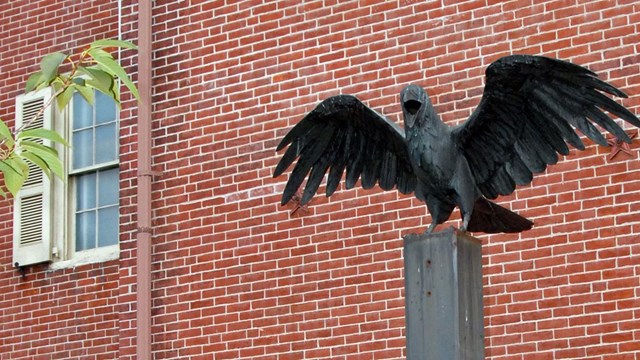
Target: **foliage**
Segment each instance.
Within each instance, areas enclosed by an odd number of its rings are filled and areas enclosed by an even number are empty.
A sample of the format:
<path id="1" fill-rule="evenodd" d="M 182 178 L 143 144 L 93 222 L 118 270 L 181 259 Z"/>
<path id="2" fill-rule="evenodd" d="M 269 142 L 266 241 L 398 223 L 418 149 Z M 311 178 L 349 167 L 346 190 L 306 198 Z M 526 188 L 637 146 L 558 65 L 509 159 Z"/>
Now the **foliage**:
<path id="1" fill-rule="evenodd" d="M 43 57 L 40 63 L 40 69 L 28 78 L 25 88 L 26 93 L 43 89 L 49 87 L 53 88 L 53 97 L 30 119 L 26 119 L 20 127 L 11 131 L 4 121 L 0 120 L 0 171 L 4 176 L 4 186 L 14 197 L 29 176 L 29 164 L 33 164 L 49 177 L 53 175 L 64 179 L 64 166 L 54 146 L 42 145 L 44 140 L 69 146 L 64 138 L 55 131 L 41 128 L 29 129 L 29 125 L 35 121 L 55 101 L 59 110 L 67 106 L 75 92 L 79 92 L 88 103 L 94 104 L 94 90 L 99 91 L 111 97 L 118 105 L 120 104 L 119 81 L 123 83 L 135 97 L 139 99 L 137 88 L 109 50 L 118 48 L 127 49 L 136 49 L 135 45 L 126 41 L 105 39 L 93 42 L 81 54 L 69 55 L 59 52 L 52 53 Z M 0 188 L 0 196 L 6 196 L 5 191 Z M 70 65 L 70 69 L 63 65 L 67 63 Z"/>

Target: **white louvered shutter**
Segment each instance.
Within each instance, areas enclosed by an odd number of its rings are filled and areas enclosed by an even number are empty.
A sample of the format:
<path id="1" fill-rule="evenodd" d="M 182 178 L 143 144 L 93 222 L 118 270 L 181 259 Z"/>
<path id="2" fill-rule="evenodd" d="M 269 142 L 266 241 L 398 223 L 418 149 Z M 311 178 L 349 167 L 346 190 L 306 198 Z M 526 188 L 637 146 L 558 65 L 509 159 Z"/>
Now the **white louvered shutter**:
<path id="1" fill-rule="evenodd" d="M 36 166 L 30 165 L 29 176 L 23 187 L 16 196 L 14 201 L 13 244 L 13 263 L 16 267 L 51 261 L 52 237 L 52 187 L 50 179 Z M 15 124 L 17 128 L 34 117 L 51 96 L 51 90 L 47 88 L 37 92 L 24 95 L 17 98 L 16 105 L 16 117 Z M 52 129 L 53 106 L 50 106 L 33 122 L 26 129 L 45 127 L 43 128 Z M 47 140 L 44 145 L 52 145 Z"/>

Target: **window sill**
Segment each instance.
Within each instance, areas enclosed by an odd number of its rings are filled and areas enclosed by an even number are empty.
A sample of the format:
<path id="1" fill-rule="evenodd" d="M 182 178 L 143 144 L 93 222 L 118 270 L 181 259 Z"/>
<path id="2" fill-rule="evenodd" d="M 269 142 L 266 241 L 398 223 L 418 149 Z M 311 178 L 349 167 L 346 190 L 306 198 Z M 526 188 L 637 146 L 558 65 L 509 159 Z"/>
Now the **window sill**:
<path id="1" fill-rule="evenodd" d="M 99 263 L 119 259 L 120 250 L 118 245 L 114 245 L 101 248 L 87 250 L 75 253 L 72 259 L 61 261 L 51 263 L 49 267 L 50 270 L 66 269 L 88 264 Z"/>

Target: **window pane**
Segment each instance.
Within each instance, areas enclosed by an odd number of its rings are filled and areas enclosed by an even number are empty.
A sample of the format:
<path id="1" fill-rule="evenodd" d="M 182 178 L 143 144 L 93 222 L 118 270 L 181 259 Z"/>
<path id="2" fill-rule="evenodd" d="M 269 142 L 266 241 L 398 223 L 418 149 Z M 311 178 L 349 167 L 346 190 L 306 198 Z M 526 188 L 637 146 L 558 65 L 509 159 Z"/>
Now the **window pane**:
<path id="1" fill-rule="evenodd" d="M 117 151 L 116 146 L 117 141 L 116 130 L 116 123 L 112 122 L 112 123 L 96 127 L 96 164 L 108 162 L 115 160 Z"/>
<path id="2" fill-rule="evenodd" d="M 96 246 L 95 232 L 96 224 L 96 220 L 95 211 L 76 213 L 76 251 L 78 251 L 95 248 Z"/>
<path id="3" fill-rule="evenodd" d="M 89 127 L 93 125 L 93 107 L 78 93 L 73 94 L 73 129 L 77 129 Z"/>
<path id="4" fill-rule="evenodd" d="M 76 169 L 93 165 L 93 129 L 78 131 L 73 133 L 72 143 L 73 161 L 73 168 Z"/>
<path id="5" fill-rule="evenodd" d="M 76 211 L 79 211 L 96 208 L 96 173 L 86 174 L 87 175 L 78 176 L 76 182 Z"/>
<path id="6" fill-rule="evenodd" d="M 118 209 L 117 205 L 112 207 L 104 208 L 98 210 L 98 247 L 113 245 L 118 244 Z"/>
<path id="7" fill-rule="evenodd" d="M 117 168 L 104 171 L 100 171 L 98 174 L 98 188 L 99 206 L 102 207 L 112 205 L 118 205 L 119 201 L 119 169 Z"/>
<path id="8" fill-rule="evenodd" d="M 96 123 L 100 124 L 108 122 L 114 122 L 116 119 L 116 109 L 115 102 L 109 97 L 100 92 L 96 91 L 95 101 L 96 111 Z"/>

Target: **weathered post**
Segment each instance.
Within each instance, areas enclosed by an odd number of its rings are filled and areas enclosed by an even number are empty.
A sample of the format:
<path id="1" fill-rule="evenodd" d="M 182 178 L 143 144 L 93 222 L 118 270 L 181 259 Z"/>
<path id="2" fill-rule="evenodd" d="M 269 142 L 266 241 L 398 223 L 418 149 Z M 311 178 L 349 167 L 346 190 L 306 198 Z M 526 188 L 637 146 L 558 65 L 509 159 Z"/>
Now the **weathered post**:
<path id="1" fill-rule="evenodd" d="M 404 237 L 406 320 L 407 360 L 467 360 L 484 359 L 484 346 L 482 288 L 482 260 L 480 240 L 451 228 L 441 232 L 429 234 L 409 234 Z"/>

